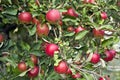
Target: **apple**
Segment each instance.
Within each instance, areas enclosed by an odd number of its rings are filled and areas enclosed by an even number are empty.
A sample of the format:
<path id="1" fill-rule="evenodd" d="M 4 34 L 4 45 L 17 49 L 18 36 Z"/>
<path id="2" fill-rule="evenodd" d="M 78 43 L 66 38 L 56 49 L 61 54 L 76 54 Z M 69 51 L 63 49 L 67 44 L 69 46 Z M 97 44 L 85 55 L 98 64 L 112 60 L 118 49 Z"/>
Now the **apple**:
<path id="1" fill-rule="evenodd" d="M 29 12 L 21 12 L 18 16 L 19 21 L 25 23 L 30 23 L 32 20 L 32 14 Z"/>
<path id="2" fill-rule="evenodd" d="M 112 49 L 109 50 L 109 51 L 113 56 L 114 58 L 116 54 L 116 51 Z"/>
<path id="3" fill-rule="evenodd" d="M 28 70 L 28 75 L 30 78 L 34 78 L 34 77 L 38 76 L 39 72 L 39 67 L 38 66 L 34 66 L 29 72 Z"/>
<path id="4" fill-rule="evenodd" d="M 54 66 L 55 73 L 56 72 L 60 74 L 65 74 L 67 72 L 68 68 L 68 66 L 66 62 L 64 61 L 60 61 L 58 65 L 56 66 Z"/>
<path id="5" fill-rule="evenodd" d="M 109 50 L 105 50 L 105 55 L 106 55 L 103 59 L 107 62 L 113 60 L 113 54 L 111 54 Z"/>
<path id="6" fill-rule="evenodd" d="M 81 26 L 77 26 L 79 27 L 75 28 L 75 32 L 76 34 L 80 32 L 85 30 L 86 29 Z"/>
<path id="7" fill-rule="evenodd" d="M 65 74 L 70 75 L 72 74 L 72 72 L 69 67 L 67 71 Z"/>
<path id="8" fill-rule="evenodd" d="M 105 32 L 104 34 L 104 30 L 94 29 L 93 30 L 93 35 L 96 37 L 100 37 L 100 38 L 104 36 Z"/>
<path id="9" fill-rule="evenodd" d="M 3 34 L 0 34 L 0 43 L 4 41 L 4 38 Z"/>
<path id="10" fill-rule="evenodd" d="M 70 26 L 67 28 L 68 33 L 69 32 L 73 32 L 75 30 L 74 27 Z"/>
<path id="11" fill-rule="evenodd" d="M 59 23 L 60 26 L 64 25 L 63 24 L 62 20 L 60 20 Z"/>
<path id="12" fill-rule="evenodd" d="M 34 65 L 38 64 L 38 57 L 32 54 L 30 56 L 32 57 L 30 57 L 32 62 L 33 62 Z"/>
<path id="13" fill-rule="evenodd" d="M 46 14 L 46 20 L 51 23 L 54 23 L 52 24 L 56 23 L 61 20 L 61 15 L 59 11 L 60 10 L 53 9 L 51 10 L 49 10 Z"/>
<path id="14" fill-rule="evenodd" d="M 38 25 L 36 24 L 40 24 L 40 21 L 34 17 L 32 19 L 32 23 Z"/>
<path id="15" fill-rule="evenodd" d="M 76 79 L 77 78 L 81 78 L 81 77 L 80 73 L 75 73 L 77 74 L 72 75 L 72 78 Z"/>
<path id="16" fill-rule="evenodd" d="M 47 42 L 42 42 L 41 45 L 41 49 L 45 51 L 46 46 L 50 43 Z"/>
<path id="17" fill-rule="evenodd" d="M 45 49 L 45 52 L 48 56 L 53 57 L 54 56 L 54 52 L 57 51 L 59 51 L 59 46 L 55 44 L 51 43 L 47 45 Z"/>
<path id="18" fill-rule="evenodd" d="M 100 14 L 102 19 L 105 19 L 103 20 L 107 19 L 107 13 L 105 12 L 101 12 L 101 14 Z"/>
<path id="19" fill-rule="evenodd" d="M 36 31 L 37 35 L 40 37 L 47 36 L 49 33 L 49 28 L 47 24 L 37 24 Z"/>
<path id="20" fill-rule="evenodd" d="M 95 0 L 84 0 L 84 3 L 95 3 Z"/>
<path id="21" fill-rule="evenodd" d="M 100 77 L 99 80 L 105 80 L 105 78 L 104 77 Z"/>
<path id="22" fill-rule="evenodd" d="M 73 8 L 69 8 L 67 11 L 67 15 L 74 17 L 78 17 L 78 15 Z"/>
<path id="23" fill-rule="evenodd" d="M 97 52 L 93 54 L 91 59 L 91 63 L 95 64 L 99 62 L 100 60 L 100 56 Z"/>
<path id="24" fill-rule="evenodd" d="M 20 70 L 22 72 L 27 70 L 27 66 L 25 62 L 22 62 L 18 63 L 18 70 Z"/>

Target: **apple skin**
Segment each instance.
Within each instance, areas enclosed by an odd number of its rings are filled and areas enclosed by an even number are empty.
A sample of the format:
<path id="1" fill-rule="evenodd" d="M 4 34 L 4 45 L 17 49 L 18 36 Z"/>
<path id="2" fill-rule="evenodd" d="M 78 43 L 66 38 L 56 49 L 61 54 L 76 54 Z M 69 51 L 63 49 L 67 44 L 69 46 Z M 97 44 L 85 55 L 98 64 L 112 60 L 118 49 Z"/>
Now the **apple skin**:
<path id="1" fill-rule="evenodd" d="M 100 77 L 99 80 L 105 80 L 104 77 Z"/>
<path id="2" fill-rule="evenodd" d="M 103 37 L 105 33 L 104 34 L 104 30 L 93 29 L 93 34 L 95 37 L 99 37 L 99 38 Z"/>
<path id="3" fill-rule="evenodd" d="M 67 15 L 74 17 L 78 17 L 78 15 L 73 8 L 69 8 L 67 11 Z"/>
<path id="4" fill-rule="evenodd" d="M 40 24 L 40 21 L 34 17 L 32 19 L 32 23 L 38 25 L 36 24 Z"/>
<path id="5" fill-rule="evenodd" d="M 75 27 L 69 26 L 67 29 L 68 32 L 74 32 L 75 29 L 73 28 Z"/>
<path id="6" fill-rule="evenodd" d="M 72 75 L 72 78 L 76 79 L 77 78 L 81 78 L 81 77 L 80 73 L 76 73 L 75 75 Z"/>
<path id="7" fill-rule="evenodd" d="M 3 34 L 0 34 L 0 43 L 4 41 L 4 38 Z"/>
<path id="8" fill-rule="evenodd" d="M 36 31 L 37 35 L 40 37 L 47 36 L 49 33 L 49 28 L 47 24 L 37 24 Z"/>
<path id="9" fill-rule="evenodd" d="M 65 74 L 67 72 L 68 68 L 68 66 L 66 62 L 64 61 L 60 61 L 58 65 L 56 66 L 54 66 L 55 73 L 56 72 L 60 74 Z"/>
<path id="10" fill-rule="evenodd" d="M 114 58 L 116 54 L 116 51 L 112 49 L 109 50 L 109 51 L 113 56 Z"/>
<path id="11" fill-rule="evenodd" d="M 72 75 L 72 72 L 69 67 L 67 71 L 65 74 L 70 75 Z"/>
<path id="12" fill-rule="evenodd" d="M 100 56 L 97 52 L 93 54 L 91 59 L 91 63 L 95 64 L 99 62 L 100 60 Z"/>
<path id="13" fill-rule="evenodd" d="M 34 77 L 38 76 L 39 72 L 39 67 L 38 66 L 34 66 L 29 72 L 28 70 L 28 75 L 30 78 L 34 78 Z"/>
<path id="14" fill-rule="evenodd" d="M 19 63 L 18 64 L 18 70 L 22 72 L 23 72 L 27 70 L 27 64 L 26 66 L 25 62 L 21 62 Z"/>
<path id="15" fill-rule="evenodd" d="M 76 34 L 80 32 L 85 30 L 86 29 L 81 26 L 77 26 L 79 27 L 75 28 L 75 32 Z"/>
<path id="16" fill-rule="evenodd" d="M 46 20 L 49 22 L 54 24 L 61 20 L 61 15 L 59 11 L 55 9 L 51 9 L 53 10 L 49 10 L 46 14 Z"/>
<path id="17" fill-rule="evenodd" d="M 110 53 L 109 50 L 105 50 L 105 54 L 106 56 L 107 57 L 103 58 L 106 62 L 113 60 L 113 54 Z"/>
<path id="18" fill-rule="evenodd" d="M 53 57 L 54 56 L 54 52 L 57 51 L 59 51 L 59 46 L 55 44 L 51 43 L 47 45 L 45 49 L 45 52 L 48 56 Z"/>
<path id="19" fill-rule="evenodd" d="M 101 12 L 101 14 L 100 14 L 102 19 L 104 19 L 104 20 L 108 18 L 107 13 L 105 12 Z"/>
<path id="20" fill-rule="evenodd" d="M 29 56 L 31 56 L 31 60 L 35 66 L 36 65 L 38 64 L 38 57 L 32 54 Z"/>
<path id="21" fill-rule="evenodd" d="M 30 23 L 32 20 L 32 14 L 29 12 L 21 12 L 18 16 L 19 21 L 23 23 Z"/>
<path id="22" fill-rule="evenodd" d="M 95 0 L 84 0 L 84 3 L 95 3 Z"/>

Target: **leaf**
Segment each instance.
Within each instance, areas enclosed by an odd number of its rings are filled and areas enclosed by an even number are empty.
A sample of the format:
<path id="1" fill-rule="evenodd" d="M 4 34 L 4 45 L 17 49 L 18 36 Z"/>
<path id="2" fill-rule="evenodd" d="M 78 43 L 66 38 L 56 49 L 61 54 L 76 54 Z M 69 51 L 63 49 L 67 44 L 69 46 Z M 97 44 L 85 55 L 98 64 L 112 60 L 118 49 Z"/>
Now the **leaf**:
<path id="1" fill-rule="evenodd" d="M 29 51 L 30 49 L 30 45 L 29 44 L 22 41 L 21 41 L 20 45 L 23 50 L 25 50 Z"/>
<path id="2" fill-rule="evenodd" d="M 11 15 L 16 15 L 17 13 L 17 9 L 9 9 L 11 8 L 7 9 L 1 13 L 4 14 L 6 14 L 4 13 Z"/>
<path id="3" fill-rule="evenodd" d="M 68 33 L 63 36 L 68 36 L 69 37 L 74 35 L 76 33 L 74 32 L 70 32 L 72 33 Z"/>
<path id="4" fill-rule="evenodd" d="M 93 54 L 94 53 L 90 53 L 86 61 L 87 62 L 91 61 Z"/>
<path id="5" fill-rule="evenodd" d="M 26 73 L 31 69 L 29 69 L 25 71 L 18 75 L 18 76 L 22 77 L 26 75 Z"/>
<path id="6" fill-rule="evenodd" d="M 110 38 L 103 41 L 102 42 L 102 46 L 105 47 L 111 45 L 113 42 L 113 37 Z"/>
<path id="7" fill-rule="evenodd" d="M 55 60 L 54 66 L 57 66 L 61 60 L 62 59 L 56 59 L 56 62 Z"/>
<path id="8" fill-rule="evenodd" d="M 35 34 L 36 32 L 36 24 L 34 27 L 30 28 L 28 28 L 29 35 L 31 36 Z"/>
<path id="9" fill-rule="evenodd" d="M 106 66 L 105 61 L 102 59 L 100 59 L 102 67 L 105 68 Z"/>
<path id="10" fill-rule="evenodd" d="M 85 30 L 80 32 L 75 36 L 75 40 L 78 40 L 83 38 L 83 37 L 89 32 Z"/>
<path id="11" fill-rule="evenodd" d="M 109 25 L 104 25 L 99 28 L 102 29 L 113 30 L 113 26 Z"/>

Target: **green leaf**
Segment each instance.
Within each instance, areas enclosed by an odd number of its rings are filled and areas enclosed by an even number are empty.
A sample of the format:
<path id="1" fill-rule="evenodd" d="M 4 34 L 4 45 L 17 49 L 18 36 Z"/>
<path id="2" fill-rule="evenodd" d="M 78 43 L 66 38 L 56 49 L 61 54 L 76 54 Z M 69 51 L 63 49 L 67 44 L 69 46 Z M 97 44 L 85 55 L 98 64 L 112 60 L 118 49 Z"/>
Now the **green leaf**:
<path id="1" fill-rule="evenodd" d="M 17 13 L 17 9 L 9 8 L 10 9 L 7 9 L 1 13 L 4 14 L 6 14 L 4 13 L 11 15 L 16 15 Z"/>
<path id="2" fill-rule="evenodd" d="M 31 36 L 35 34 L 36 32 L 36 24 L 34 27 L 28 28 L 29 35 Z"/>
<path id="3" fill-rule="evenodd" d="M 113 26 L 109 25 L 103 25 L 99 28 L 102 29 L 113 30 Z"/>
<path id="4" fill-rule="evenodd" d="M 70 32 L 72 33 L 68 33 L 63 36 L 68 36 L 69 37 L 74 35 L 76 33 L 74 32 Z"/>
<path id="5" fill-rule="evenodd" d="M 113 37 L 110 38 L 103 41 L 102 42 L 102 46 L 105 47 L 111 45 L 113 42 Z"/>
<path id="6" fill-rule="evenodd" d="M 30 45 L 22 41 L 21 41 L 20 45 L 23 50 L 25 50 L 29 51 L 30 49 Z"/>
<path id="7" fill-rule="evenodd" d="M 22 77 L 26 75 L 26 73 L 31 69 L 29 69 L 25 71 L 18 75 L 18 76 Z"/>
<path id="8" fill-rule="evenodd" d="M 83 37 L 89 32 L 85 30 L 80 32 L 75 36 L 75 40 L 78 40 L 83 38 Z"/>

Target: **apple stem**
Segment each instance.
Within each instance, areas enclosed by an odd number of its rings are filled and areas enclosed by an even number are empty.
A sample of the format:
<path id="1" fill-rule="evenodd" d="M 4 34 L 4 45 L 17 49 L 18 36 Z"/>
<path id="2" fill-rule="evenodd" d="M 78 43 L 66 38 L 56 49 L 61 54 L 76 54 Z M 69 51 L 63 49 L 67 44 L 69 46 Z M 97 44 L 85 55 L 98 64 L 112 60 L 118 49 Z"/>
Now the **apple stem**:
<path id="1" fill-rule="evenodd" d="M 36 33 L 36 37 L 34 38 L 36 38 L 36 42 L 38 42 L 38 35 Z"/>
<path id="2" fill-rule="evenodd" d="M 48 43 L 52 43 L 51 42 L 42 37 L 42 40 Z"/>

